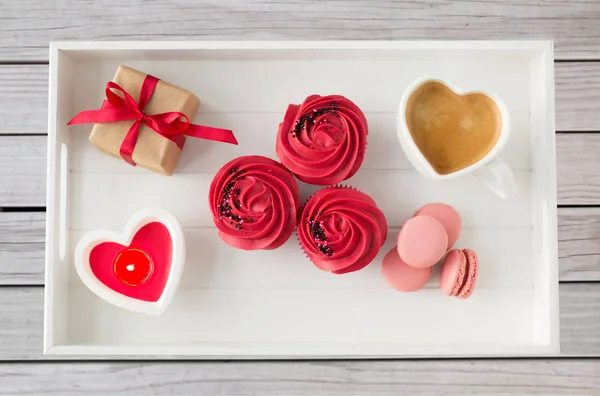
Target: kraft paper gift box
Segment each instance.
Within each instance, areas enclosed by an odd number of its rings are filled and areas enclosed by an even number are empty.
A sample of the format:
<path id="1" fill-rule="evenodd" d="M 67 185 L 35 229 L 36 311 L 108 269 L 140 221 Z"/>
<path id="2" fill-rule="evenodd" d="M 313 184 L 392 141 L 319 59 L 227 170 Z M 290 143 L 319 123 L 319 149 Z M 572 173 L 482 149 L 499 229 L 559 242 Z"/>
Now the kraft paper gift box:
<path id="1" fill-rule="evenodd" d="M 200 103 L 199 99 L 191 92 L 168 83 L 155 77 L 125 66 L 119 66 L 113 80 L 106 84 L 106 98 L 101 109 L 80 111 L 68 124 L 94 124 L 89 140 L 100 150 L 115 157 L 120 157 L 129 164 L 141 166 L 162 174 L 171 175 L 176 167 L 187 136 L 237 145 L 237 140 L 231 130 L 192 124 Z"/>
<path id="2" fill-rule="evenodd" d="M 156 172 L 167 175 L 171 175 L 176 167 L 185 139 L 184 135 L 174 135 L 171 139 L 161 135 L 142 122 L 139 129 L 139 135 L 133 151 L 132 159 L 138 165 Z M 180 112 L 184 114 L 193 122 L 201 101 L 192 93 L 162 80 L 159 80 L 152 95 L 144 108 L 144 113 L 149 115 L 170 112 Z M 124 139 L 135 120 L 95 124 L 88 139 L 100 150 L 115 157 L 121 158 L 120 149 Z M 117 70 L 112 81 L 122 87 L 138 103 L 146 74 L 126 66 L 120 65 Z"/>

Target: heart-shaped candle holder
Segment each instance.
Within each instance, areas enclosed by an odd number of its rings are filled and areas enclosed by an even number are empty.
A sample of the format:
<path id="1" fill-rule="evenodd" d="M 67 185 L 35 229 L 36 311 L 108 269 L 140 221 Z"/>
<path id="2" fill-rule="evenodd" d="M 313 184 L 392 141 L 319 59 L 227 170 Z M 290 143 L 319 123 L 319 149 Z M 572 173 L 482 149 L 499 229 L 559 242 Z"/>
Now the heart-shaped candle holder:
<path id="1" fill-rule="evenodd" d="M 185 255 L 185 242 L 180 224 L 172 214 L 160 208 L 145 208 L 134 214 L 128 222 L 122 234 L 107 230 L 97 230 L 87 233 L 79 242 L 75 251 L 75 264 L 78 275 L 86 286 L 97 295 L 108 302 L 122 308 L 143 313 L 159 315 L 165 311 L 178 287 L 183 272 Z"/>

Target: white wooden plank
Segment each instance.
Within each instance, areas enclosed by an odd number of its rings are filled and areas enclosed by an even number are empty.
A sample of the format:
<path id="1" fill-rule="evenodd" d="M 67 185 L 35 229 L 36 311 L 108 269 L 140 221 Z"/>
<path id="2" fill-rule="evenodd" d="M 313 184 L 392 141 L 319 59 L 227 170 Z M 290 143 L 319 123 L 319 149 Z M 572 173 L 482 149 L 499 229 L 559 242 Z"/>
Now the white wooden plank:
<path id="1" fill-rule="evenodd" d="M 600 355 L 600 304 L 600 283 L 564 283 L 560 285 L 560 317 L 561 351 L 564 354 L 579 355 Z"/>
<path id="2" fill-rule="evenodd" d="M 399 293 L 387 287 L 379 289 L 281 289 L 276 285 L 269 288 L 257 289 L 251 287 L 244 289 L 219 288 L 178 290 L 168 310 L 160 317 L 133 313 L 108 304 L 82 286 L 69 288 L 68 323 L 69 344 L 138 347 L 138 355 L 146 344 L 154 347 L 149 351 L 158 351 L 162 347 L 174 354 L 192 355 L 202 353 L 214 356 L 353 356 L 395 356 L 427 351 L 437 356 L 452 347 L 467 355 L 482 353 L 489 347 L 501 345 L 512 351 L 533 344 L 533 321 L 531 315 L 534 298 L 530 289 L 478 289 L 468 301 L 449 298 L 436 289 L 428 289 L 415 293 Z M 432 344 L 440 345 L 438 349 L 430 349 Z"/>
<path id="3" fill-rule="evenodd" d="M 439 62 L 412 58 L 402 60 L 403 53 L 392 54 L 385 52 L 372 53 L 368 60 L 347 56 L 348 52 L 336 51 L 346 57 L 340 60 L 333 51 L 316 53 L 312 59 L 300 60 L 290 58 L 282 52 L 272 60 L 249 59 L 242 53 L 231 53 L 228 58 L 222 56 L 215 60 L 199 61 L 154 61 L 134 60 L 127 62 L 129 66 L 139 69 L 196 93 L 202 102 L 198 113 L 219 112 L 233 113 L 244 112 L 260 113 L 271 112 L 283 115 L 289 103 L 299 103 L 311 94 L 341 94 L 354 101 L 365 112 L 397 112 L 401 96 L 405 88 L 415 80 L 427 75 L 450 80 L 465 91 L 478 90 L 495 92 L 502 99 L 513 116 L 528 115 L 530 99 L 530 81 L 529 61 L 515 56 L 496 62 L 482 61 L 470 61 L 462 57 L 444 59 L 443 68 L 439 68 Z M 104 95 L 104 82 L 112 78 L 121 61 L 94 62 L 75 68 L 72 81 L 79 82 L 92 76 L 102 81 L 97 87 L 89 87 L 73 107 L 74 111 L 83 110 L 82 106 L 99 106 Z M 517 127 L 530 130 L 528 124 Z"/>
<path id="4" fill-rule="evenodd" d="M 170 211 L 179 219 L 183 226 L 212 226 L 212 216 L 208 207 L 208 189 L 214 174 L 177 174 L 169 178 L 143 170 L 134 169 L 138 174 L 132 179 L 132 174 L 76 173 L 70 175 L 70 214 L 71 228 L 76 230 L 121 227 L 126 219 L 137 210 L 146 206 L 158 206 Z M 355 187 L 372 196 L 386 216 L 389 226 L 400 226 L 423 204 L 441 200 L 455 207 L 461 213 L 465 226 L 487 227 L 530 226 L 532 209 L 530 197 L 530 172 L 522 171 L 516 173 L 516 180 L 521 190 L 510 200 L 500 200 L 490 192 L 474 177 L 440 181 L 424 180 L 415 170 L 398 170 L 378 171 L 360 170 L 355 176 L 344 183 Z M 301 184 L 301 195 L 305 200 L 320 187 Z M 96 209 L 105 207 L 110 202 L 119 202 L 119 205 L 110 205 L 110 213 Z M 464 200 L 465 195 L 471 197 L 468 202 Z"/>
<path id="5" fill-rule="evenodd" d="M 557 187 L 558 203 L 565 205 L 596 205 L 600 203 L 600 174 L 598 170 L 600 166 L 600 159 L 598 155 L 600 148 L 600 134 L 557 134 L 556 139 L 557 161 Z"/>
<path id="6" fill-rule="evenodd" d="M 49 358 L 41 355 L 42 347 L 43 295 L 43 289 L 35 287 L 11 287 L 9 288 L 0 288 L 0 339 L 0 360 L 35 360 Z M 560 285 L 561 311 L 561 356 L 600 356 L 600 339 L 598 335 L 600 331 L 600 283 L 573 283 Z M 82 307 L 81 312 L 86 317 Z M 69 356 L 60 358 L 68 359 Z"/>
<path id="7" fill-rule="evenodd" d="M 0 206 L 45 206 L 45 152 L 46 138 L 42 136 L 30 136 L 26 137 L 10 136 L 1 138 L 0 151 Z M 557 134 L 557 145 L 558 195 L 559 204 L 588 205 L 598 204 L 600 200 L 600 182 L 595 171 L 598 161 L 597 153 L 600 148 L 600 135 L 592 134 Z M 182 163 L 183 167 L 202 167 L 202 160 L 195 159 L 190 153 L 183 156 Z M 105 164 L 117 161 L 110 158 L 103 158 L 101 164 Z M 114 162 L 113 166 L 123 168 L 124 164 Z M 192 176 L 184 174 L 176 174 L 174 178 Z M 125 167 L 129 171 L 144 173 L 142 169 L 131 170 Z M 375 166 L 378 160 L 372 158 L 371 165 Z M 191 143 L 202 145 L 202 141 Z M 90 155 L 96 154 L 90 150 Z M 400 161 L 398 167 L 402 166 Z"/>
<path id="8" fill-rule="evenodd" d="M 0 65 L 0 135 L 4 133 L 47 133 L 48 80 L 48 65 Z"/>
<path id="9" fill-rule="evenodd" d="M 45 190 L 45 158 L 45 137 L 29 137 L 23 138 L 11 136 L 2 138 L 0 162 L 0 205 L 7 206 L 43 206 Z M 559 204 L 594 204 L 598 202 L 599 194 L 597 186 L 600 181 L 596 180 L 593 166 L 596 160 L 595 155 L 598 144 L 598 137 L 593 134 L 580 134 L 576 136 L 564 135 L 557 136 L 559 187 Z M 201 169 L 208 163 L 214 164 L 211 155 L 207 155 L 207 163 L 200 157 L 193 157 L 190 149 L 186 151 L 182 160 L 182 168 Z M 385 162 L 379 160 L 377 156 L 371 156 L 367 158 L 366 166 L 381 167 L 387 166 Z M 374 138 L 373 143 L 384 147 L 388 137 L 386 134 L 384 139 Z M 120 164 L 110 158 L 102 158 L 104 164 L 109 163 L 118 168 Z M 205 145 L 210 148 L 212 144 L 203 142 L 190 142 L 192 147 Z M 220 144 L 219 150 L 229 150 L 230 148 Z M 259 153 L 268 150 L 264 148 L 258 148 Z M 514 148 L 520 146 L 515 142 Z M 518 166 L 519 160 L 514 156 Z"/>
<path id="10" fill-rule="evenodd" d="M 556 130 L 561 131 L 600 131 L 600 113 L 598 109 L 600 105 L 600 62 L 561 62 L 555 64 L 555 89 L 556 111 Z"/>
<path id="11" fill-rule="evenodd" d="M 380 253 L 369 266 L 358 272 L 341 277 L 327 275 L 312 265 L 301 252 L 295 233 L 281 248 L 274 251 L 260 251 L 248 252 L 231 248 L 220 240 L 214 227 L 205 228 L 183 228 L 186 241 L 186 267 L 179 289 L 207 288 L 216 289 L 248 289 L 257 290 L 275 288 L 280 289 L 331 290 L 375 290 L 388 288 L 380 274 L 383 256 L 395 245 L 399 228 L 389 229 L 388 239 Z M 469 247 L 475 249 L 482 264 L 477 283 L 478 289 L 515 289 L 531 287 L 533 280 L 533 267 L 532 236 L 528 227 L 521 228 L 492 228 L 486 229 L 464 228 L 455 246 L 460 248 Z M 437 289 L 439 285 L 439 266 L 435 266 L 432 276 L 424 288 Z M 72 232 L 71 249 L 73 255 L 75 246 L 85 232 Z M 74 267 L 70 267 L 70 281 L 73 286 L 81 284 Z M 268 278 L 259 274 L 269 274 Z M 511 246 L 510 251 L 504 246 Z M 513 275 L 519 273 L 518 277 Z"/>
<path id="12" fill-rule="evenodd" d="M 275 158 L 275 139 L 283 114 L 275 113 L 204 113 L 199 116 L 196 122 L 206 125 L 212 125 L 237 131 L 238 146 L 197 139 L 187 139 L 177 169 L 177 173 L 195 173 L 202 172 L 215 173 L 224 164 L 234 158 L 245 155 L 261 155 Z M 398 140 L 396 130 L 396 113 L 367 112 L 366 116 L 369 124 L 369 134 L 367 140 L 367 150 L 361 169 L 413 169 L 403 152 Z M 88 139 L 89 129 L 71 135 L 71 155 L 70 168 L 72 172 L 96 172 L 133 173 L 133 169 L 122 161 L 106 155 L 92 147 Z M 515 133 L 508 142 L 501 156 L 514 170 L 531 170 L 531 145 L 529 135 Z M 529 121 L 525 115 L 513 121 L 517 128 L 525 126 Z M 273 144 L 263 144 L 271 138 Z"/>
<path id="13" fill-rule="evenodd" d="M 48 65 L 0 65 L 0 133 L 45 133 L 47 129 L 47 109 Z M 600 87 L 600 62 L 561 62 L 555 64 L 556 98 L 556 127 L 558 131 L 600 131 L 600 113 L 596 111 L 598 106 Z M 200 118 L 204 123 L 219 125 L 222 121 Z M 238 126 L 233 122 L 234 130 L 240 130 Z M 268 120 L 264 120 L 265 125 L 271 125 Z M 101 87 L 103 82 L 98 82 Z"/>
<path id="14" fill-rule="evenodd" d="M 216 3 L 206 0 L 183 4 L 174 7 L 168 2 L 148 3 L 141 0 L 124 3 L 109 1 L 99 4 L 82 6 L 71 1 L 54 2 L 50 4 L 42 0 L 29 0 L 4 4 L 0 21 L 6 34 L 2 35 L 0 60 L 48 60 L 47 47 L 49 40 L 77 39 L 82 40 L 138 40 L 243 39 L 274 40 L 291 39 L 363 39 L 386 40 L 411 39 L 556 39 L 556 58 L 567 59 L 595 58 L 600 54 L 600 33 L 596 23 L 600 10 L 598 3 L 582 0 L 575 1 L 555 0 L 543 7 L 535 0 L 486 1 L 438 3 L 434 0 L 398 2 L 372 2 L 367 0 L 334 2 L 312 2 L 308 0 L 262 2 L 258 0 L 244 1 L 240 0 Z"/>
<path id="15" fill-rule="evenodd" d="M 44 256 L 45 213 L 41 212 L 0 212 L 0 285 L 23 284 L 43 284 Z"/>
<path id="16" fill-rule="evenodd" d="M 559 245 L 559 265 L 560 269 L 559 280 L 564 281 L 600 281 L 600 208 L 558 208 L 558 219 L 559 231 L 558 235 Z"/>
<path id="17" fill-rule="evenodd" d="M 44 206 L 45 182 L 44 172 L 45 164 L 45 149 L 42 145 L 46 143 L 44 137 L 4 137 L 0 149 L 5 155 L 0 156 L 0 185 L 7 187 L 0 190 L 0 201 L 3 205 L 24 206 Z M 557 134 L 558 203 L 562 205 L 592 205 L 600 203 L 600 179 L 595 171 L 599 161 L 597 155 L 600 145 L 600 135 L 594 134 Z M 146 177 L 161 178 L 141 169 L 134 169 L 130 171 L 140 172 L 140 179 Z M 189 174 L 177 174 L 170 179 L 162 178 L 164 183 L 181 178 L 194 178 Z M 194 162 L 193 158 L 188 157 L 186 161 L 190 164 Z M 107 157 L 107 163 L 113 160 Z M 77 174 L 72 177 L 77 178 Z"/>
<path id="18" fill-rule="evenodd" d="M 600 393 L 600 361 L 591 359 L 485 360 L 400 361 L 276 362 L 249 363 L 233 362 L 180 362 L 176 364 L 111 362 L 95 363 L 62 363 L 52 364 L 30 363 L 0 363 L 0 381 L 5 394 L 49 394 L 63 395 L 71 392 L 101 394 L 134 394 L 277 395 L 425 395 L 531 395 L 535 394 L 572 396 L 579 395 L 591 395 Z"/>
<path id="19" fill-rule="evenodd" d="M 44 279 L 44 241 L 45 213 L 36 213 L 18 212 L 14 213 L 0 212 L 0 284 L 20 284 L 43 285 Z M 561 281 L 600 281 L 600 208 L 558 208 L 559 241 L 559 262 L 560 272 L 559 277 Z M 71 246 L 74 246 L 81 232 L 75 232 Z M 190 229 L 185 232 L 204 232 L 200 230 Z M 201 274 L 194 274 L 190 278 L 197 278 Z M 188 249 L 197 249 L 195 245 L 191 245 Z M 192 271 L 199 267 L 191 267 Z M 187 283 L 187 277 L 182 282 Z"/>
<path id="20" fill-rule="evenodd" d="M 37 358 L 41 358 L 42 348 L 43 318 L 43 288 L 37 287 L 0 287 L 0 335 L 0 360 L 12 360 Z"/>
<path id="21" fill-rule="evenodd" d="M 46 164 L 46 136 L 0 136 L 0 207 L 22 207 L 45 206 Z"/>

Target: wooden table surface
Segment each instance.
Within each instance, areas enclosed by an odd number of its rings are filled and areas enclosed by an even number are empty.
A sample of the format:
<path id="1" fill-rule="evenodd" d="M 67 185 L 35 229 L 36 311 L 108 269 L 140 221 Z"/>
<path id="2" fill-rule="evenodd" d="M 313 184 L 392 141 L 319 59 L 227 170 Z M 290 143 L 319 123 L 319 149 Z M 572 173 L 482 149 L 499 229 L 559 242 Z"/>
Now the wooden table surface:
<path id="1" fill-rule="evenodd" d="M 311 1 L 257 0 L 135 1 L 0 0 L 0 394 L 75 394 L 92 393 L 115 394 L 372 394 L 489 394 L 600 395 L 600 0 L 407 0 Z M 556 103 L 560 284 L 561 357 L 537 359 L 481 359 L 287 362 L 95 361 L 51 360 L 41 355 L 43 314 L 45 198 L 45 159 L 47 120 L 48 46 L 49 40 L 257 40 L 382 39 L 555 39 Z"/>

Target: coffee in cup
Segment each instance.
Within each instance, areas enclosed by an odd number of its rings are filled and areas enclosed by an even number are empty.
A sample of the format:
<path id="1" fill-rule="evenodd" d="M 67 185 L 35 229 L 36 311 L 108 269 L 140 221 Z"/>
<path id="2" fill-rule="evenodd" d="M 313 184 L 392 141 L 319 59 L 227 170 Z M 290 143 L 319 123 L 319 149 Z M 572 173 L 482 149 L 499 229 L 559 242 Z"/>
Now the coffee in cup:
<path id="1" fill-rule="evenodd" d="M 507 142 L 510 132 L 510 119 L 509 114 L 502 100 L 494 93 L 481 91 L 464 93 L 447 81 L 422 78 L 412 83 L 404 92 L 400 105 L 398 120 L 398 136 L 403 149 L 409 160 L 418 171 L 432 179 L 448 179 L 467 173 L 473 173 L 498 195 L 505 198 L 515 193 L 517 189 L 512 170 L 496 156 Z"/>
<path id="2" fill-rule="evenodd" d="M 440 81 L 430 81 L 420 85 L 409 97 L 405 109 L 406 124 L 415 143 L 421 152 L 437 173 L 447 175 L 468 167 L 482 160 L 494 147 L 498 141 L 502 130 L 502 117 L 499 109 L 495 102 L 487 95 L 480 93 L 474 93 L 466 95 L 458 95 Z"/>

